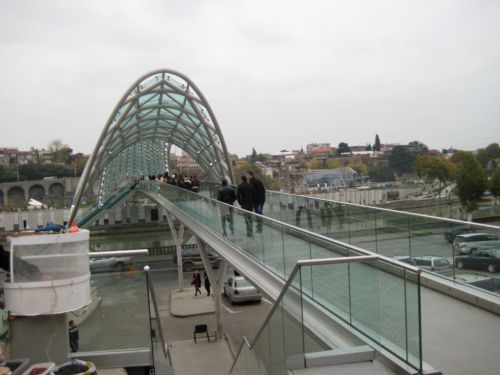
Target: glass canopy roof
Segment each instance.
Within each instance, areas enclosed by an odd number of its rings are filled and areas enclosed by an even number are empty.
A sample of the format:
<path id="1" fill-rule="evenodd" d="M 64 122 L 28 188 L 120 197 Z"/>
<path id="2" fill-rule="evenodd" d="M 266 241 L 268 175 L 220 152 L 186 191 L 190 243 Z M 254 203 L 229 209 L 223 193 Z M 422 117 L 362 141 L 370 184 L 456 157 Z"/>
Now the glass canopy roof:
<path id="1" fill-rule="evenodd" d="M 197 162 L 205 174 L 205 178 L 214 181 L 220 181 L 223 177 L 232 180 L 232 171 L 229 157 L 223 137 L 214 114 L 202 93 L 190 79 L 182 74 L 171 70 L 158 70 L 141 77 L 127 90 L 112 112 L 87 163 L 75 194 L 72 211 L 77 209 L 85 191 L 99 183 L 99 202 L 103 202 L 131 180 L 138 177 L 161 174 L 169 170 L 169 162 L 170 149 L 174 145 L 186 152 Z"/>

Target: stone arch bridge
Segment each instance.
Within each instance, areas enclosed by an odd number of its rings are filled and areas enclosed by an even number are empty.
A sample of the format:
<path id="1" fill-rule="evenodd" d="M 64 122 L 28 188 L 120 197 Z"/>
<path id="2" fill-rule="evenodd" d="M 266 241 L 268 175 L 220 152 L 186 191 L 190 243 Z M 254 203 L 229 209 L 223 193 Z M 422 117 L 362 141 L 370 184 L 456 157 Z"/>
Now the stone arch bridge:
<path id="1" fill-rule="evenodd" d="M 70 205 L 79 181 L 79 177 L 67 177 L 63 178 L 55 178 L 36 180 L 2 183 L 0 183 L 0 208 L 5 209 L 11 209 L 24 208 L 30 199 L 34 199 L 43 203 L 50 207 L 60 208 L 65 207 Z"/>

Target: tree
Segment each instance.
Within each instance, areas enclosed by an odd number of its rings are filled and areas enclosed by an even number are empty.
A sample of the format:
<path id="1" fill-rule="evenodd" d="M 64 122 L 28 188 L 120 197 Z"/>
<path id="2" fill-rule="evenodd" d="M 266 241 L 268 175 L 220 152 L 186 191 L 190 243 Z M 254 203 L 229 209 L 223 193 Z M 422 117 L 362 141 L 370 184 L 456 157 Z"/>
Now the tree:
<path id="1" fill-rule="evenodd" d="M 255 163 L 257 160 L 257 153 L 254 147 L 252 149 L 252 153 L 250 157 L 250 161 L 253 163 Z"/>
<path id="2" fill-rule="evenodd" d="M 474 156 L 472 153 L 466 153 L 463 158 L 458 167 L 455 191 L 465 212 L 467 213 L 467 220 L 471 221 L 472 217 L 471 212 L 477 208 L 477 204 L 487 187 L 487 180 L 485 172 L 480 163 Z"/>
<path id="3" fill-rule="evenodd" d="M 381 147 L 381 144 L 380 139 L 378 134 L 376 134 L 375 139 L 374 145 L 373 147 L 373 151 L 380 151 Z"/>
<path id="4" fill-rule="evenodd" d="M 406 147 L 400 146 L 395 146 L 392 150 L 391 154 L 388 158 L 389 162 L 389 166 L 394 170 L 396 174 L 400 175 L 404 173 L 408 173 L 412 171 L 414 167 L 415 161 L 415 155 L 409 152 Z"/>
<path id="5" fill-rule="evenodd" d="M 322 160 L 311 160 L 309 163 L 309 169 L 324 169 L 324 164 Z"/>
<path id="6" fill-rule="evenodd" d="M 51 142 L 48 146 L 49 151 L 53 154 L 53 162 L 58 163 L 70 164 L 71 160 L 71 155 L 73 151 L 68 145 L 62 143 L 62 140 L 56 139 Z"/>
<path id="7" fill-rule="evenodd" d="M 493 173 L 490 181 L 489 188 L 490 192 L 497 197 L 497 200 L 500 196 L 500 167 L 497 167 Z"/>
<path id="8" fill-rule="evenodd" d="M 492 143 L 485 148 L 478 150 L 476 157 L 484 168 L 488 171 L 492 173 L 496 168 L 496 164 L 495 160 L 500 156 L 500 147 L 498 143 Z"/>
<path id="9" fill-rule="evenodd" d="M 330 159 L 326 161 L 326 168 L 330 169 L 334 169 L 341 168 L 342 166 L 342 164 L 339 159 Z"/>
<path id="10" fill-rule="evenodd" d="M 365 164 L 361 163 L 354 163 L 348 166 L 350 167 L 356 171 L 360 176 L 364 176 L 368 175 L 368 168 Z"/>
<path id="11" fill-rule="evenodd" d="M 17 172 L 16 167 L 9 167 L 1 165 L 0 166 L 0 182 L 12 182 L 17 181 Z"/>
<path id="12" fill-rule="evenodd" d="M 372 151 L 372 147 L 370 143 L 368 143 L 365 147 L 365 151 Z"/>
<path id="13" fill-rule="evenodd" d="M 350 153 L 351 151 L 347 143 L 343 142 L 342 142 L 338 144 L 337 155 L 340 156 L 344 153 Z"/>
<path id="14" fill-rule="evenodd" d="M 425 155 L 418 155 L 416 159 L 415 166 L 416 171 L 419 176 L 424 178 L 428 182 L 433 182 L 437 180 L 439 182 L 438 191 L 438 195 L 440 194 L 441 190 L 452 177 L 454 173 L 454 165 L 447 159 L 443 157 L 432 157 Z"/>
<path id="15" fill-rule="evenodd" d="M 373 182 L 381 182 L 394 181 L 394 173 L 392 169 L 387 166 L 383 165 L 380 165 L 376 166 L 370 166 L 368 170 L 368 174 L 370 178 Z"/>
<path id="16" fill-rule="evenodd" d="M 424 144 L 423 143 L 416 140 L 408 143 L 408 150 L 413 153 L 418 154 L 426 154 L 428 151 L 428 147 Z"/>
<path id="17" fill-rule="evenodd" d="M 460 150 L 455 152 L 454 152 L 450 159 L 451 162 L 457 164 L 457 165 L 463 161 L 469 158 L 470 152 Z"/>

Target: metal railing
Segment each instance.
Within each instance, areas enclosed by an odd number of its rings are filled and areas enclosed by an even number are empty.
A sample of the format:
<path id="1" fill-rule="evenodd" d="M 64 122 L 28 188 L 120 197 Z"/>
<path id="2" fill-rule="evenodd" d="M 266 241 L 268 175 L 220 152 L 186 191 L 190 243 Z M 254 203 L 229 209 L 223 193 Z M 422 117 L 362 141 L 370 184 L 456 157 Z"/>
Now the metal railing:
<path id="1" fill-rule="evenodd" d="M 414 275 L 416 280 L 392 278 L 382 275 L 388 271 L 379 269 L 374 264 L 385 261 L 379 256 L 373 255 L 342 258 L 298 260 L 282 291 L 251 344 L 244 337 L 231 368 L 230 374 L 254 374 L 259 367 L 264 367 L 265 373 L 286 374 L 289 367 L 289 360 L 298 357 L 306 368 L 305 354 L 321 350 L 313 344 L 314 340 L 314 322 L 310 321 L 308 310 L 314 293 L 311 289 L 313 275 L 319 277 L 340 271 L 346 274 L 347 283 L 342 286 L 335 286 L 348 294 L 349 302 L 347 312 L 342 300 L 330 299 L 328 305 L 323 301 L 322 305 L 339 318 L 344 320 L 355 330 L 372 333 L 370 341 L 384 348 L 417 371 L 421 372 L 423 365 L 422 358 L 420 304 L 420 284 L 418 272 Z M 369 288 L 370 293 L 377 292 L 379 296 L 385 288 L 401 289 L 402 304 L 388 309 L 383 312 L 390 315 L 392 320 L 392 331 L 380 329 L 376 332 L 372 327 L 382 327 L 385 317 L 375 311 L 380 308 L 380 300 L 365 298 L 365 292 L 356 285 L 364 271 L 375 270 L 377 277 L 382 277 L 382 281 L 376 286 Z M 404 342 L 404 348 L 395 345 L 395 341 Z M 398 319 L 403 329 L 397 331 L 397 323 Z M 364 304 L 359 304 L 360 293 Z M 373 337 L 374 331 L 380 337 Z"/>
<path id="2" fill-rule="evenodd" d="M 464 228 L 478 232 L 488 232 L 500 238 L 500 227 L 491 225 L 467 222 L 422 214 L 398 211 L 389 209 L 335 201 L 313 197 L 296 195 L 272 191 L 267 191 L 264 215 L 319 234 L 395 259 L 399 259 L 419 267 L 424 271 L 480 291 L 488 293 L 496 297 L 500 278 L 494 273 L 489 272 L 486 263 L 479 269 L 461 258 L 470 254 L 462 254 L 452 241 L 454 234 Z M 204 194 L 213 197 L 218 184 L 204 182 L 202 186 Z M 478 241 L 475 248 L 479 249 L 483 248 L 500 247 L 500 241 Z"/>
<path id="3" fill-rule="evenodd" d="M 420 288 L 419 269 L 397 261 L 313 232 L 219 202 L 208 197 L 165 184 L 162 186 L 152 185 L 151 190 L 160 195 L 205 226 L 245 252 L 263 267 L 285 280 L 289 280 L 298 267 L 307 268 L 311 271 L 305 288 L 300 287 L 302 299 L 323 307 L 369 341 L 417 369 L 421 364 L 420 305 Z M 337 263 L 350 263 L 349 259 L 362 255 L 378 261 L 361 269 L 348 269 L 332 273 L 315 259 L 337 257 L 332 263 L 331 267 Z M 337 286 L 336 290 L 341 296 L 331 294 L 332 284 Z M 379 318 L 374 326 L 371 322 L 374 312 Z M 367 309 L 363 299 L 368 299 L 371 309 Z M 254 230 L 254 223 L 262 228 L 261 232 Z M 386 288 L 379 288 L 381 281 L 387 282 Z M 228 215 L 231 215 L 232 231 L 228 224 Z M 356 275 L 356 282 L 352 284 L 351 277 Z M 387 316 L 392 316 L 392 320 L 386 320 Z M 400 336 L 401 329 L 405 334 Z M 390 313 L 382 314 L 382 310 Z M 295 291 L 299 287 L 294 285 Z"/>

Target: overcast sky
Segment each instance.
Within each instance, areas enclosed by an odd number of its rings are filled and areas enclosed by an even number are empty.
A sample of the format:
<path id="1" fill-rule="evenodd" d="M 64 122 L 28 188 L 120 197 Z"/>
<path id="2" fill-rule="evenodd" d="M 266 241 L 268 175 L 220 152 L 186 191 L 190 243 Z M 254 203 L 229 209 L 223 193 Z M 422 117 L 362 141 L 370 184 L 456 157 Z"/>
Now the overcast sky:
<path id="1" fill-rule="evenodd" d="M 194 1 L 190 0 L 126 1 L 52 1 L 0 0 L 0 146 L 45 147 L 56 137 L 80 152 L 90 153 L 111 111 L 126 89 L 141 75 L 158 68 L 172 68 L 189 76 L 203 92 L 214 110 L 230 152 L 249 154 L 253 146 L 260 152 L 276 152 L 284 148 L 295 149 L 312 142 L 348 143 L 352 145 L 372 143 L 378 132 L 382 143 L 422 141 L 432 148 L 452 147 L 471 150 L 500 141 L 500 0 L 462 0 L 270 1 Z"/>

